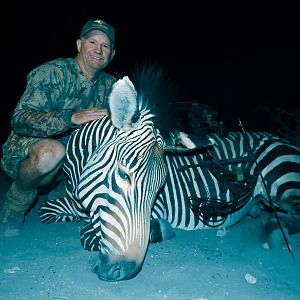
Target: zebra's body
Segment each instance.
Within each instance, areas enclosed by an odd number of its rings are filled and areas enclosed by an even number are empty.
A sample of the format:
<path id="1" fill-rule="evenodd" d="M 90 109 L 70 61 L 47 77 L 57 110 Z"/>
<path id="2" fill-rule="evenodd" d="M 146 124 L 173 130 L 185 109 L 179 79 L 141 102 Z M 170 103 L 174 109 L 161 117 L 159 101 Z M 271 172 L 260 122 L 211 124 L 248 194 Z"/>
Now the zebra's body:
<path id="1" fill-rule="evenodd" d="M 73 133 L 68 143 L 64 170 L 67 175 L 67 197 L 48 201 L 41 205 L 40 216 L 42 223 L 83 220 L 87 222 L 81 231 L 81 241 L 84 249 L 100 251 L 95 267 L 95 271 L 100 279 L 112 281 L 129 279 L 135 276 L 141 269 L 150 237 L 150 218 L 167 220 L 172 226 L 190 230 L 220 225 L 231 226 L 245 216 L 255 202 L 258 195 L 266 196 L 266 192 L 258 171 L 263 175 L 267 183 L 267 188 L 273 201 L 287 209 L 299 210 L 300 186 L 300 150 L 279 138 L 267 133 L 229 133 L 227 137 L 222 138 L 211 133 L 208 137 L 214 148 L 209 150 L 214 162 L 218 164 L 225 160 L 251 158 L 247 161 L 236 164 L 231 163 L 224 167 L 231 175 L 237 165 L 244 175 L 252 174 L 251 179 L 255 178 L 255 184 L 251 185 L 243 205 L 235 206 L 236 196 L 215 172 L 214 168 L 207 168 L 205 156 L 208 152 L 200 153 L 190 151 L 199 149 L 198 143 L 203 146 L 203 140 L 176 131 L 169 136 L 163 134 L 164 127 L 159 129 L 147 97 L 147 90 L 142 88 L 138 94 L 127 77 L 116 83 L 110 97 L 110 116 L 87 124 Z M 211 215 L 204 214 L 204 218 L 199 218 L 191 208 L 189 200 L 191 196 L 197 199 L 212 199 L 223 207 L 225 202 L 236 208 Z M 147 83 L 149 88 L 158 78 L 156 73 Z M 180 170 L 188 165 L 192 168 Z M 176 148 L 176 154 L 170 152 Z M 256 158 L 250 157 L 253 152 Z M 148 92 L 152 96 L 152 90 Z"/>
<path id="2" fill-rule="evenodd" d="M 234 225 L 249 212 L 252 206 L 261 200 L 266 205 L 270 205 L 269 200 L 275 205 L 290 207 L 289 199 L 300 199 L 300 150 L 286 141 L 268 132 L 229 132 L 227 136 L 221 137 L 216 134 L 208 134 L 209 138 L 214 141 L 214 146 L 211 152 L 212 157 L 221 163 L 228 160 L 230 163 L 223 165 L 234 176 L 236 176 L 235 182 L 240 174 L 243 177 L 250 173 L 256 180 L 251 192 L 244 205 L 238 211 L 231 213 L 222 221 L 216 219 L 215 223 L 208 220 L 204 221 L 192 211 L 189 199 L 217 199 L 228 203 L 234 201 L 234 196 L 224 182 L 218 180 L 206 165 L 202 154 L 192 155 L 166 155 L 166 161 L 168 168 L 168 176 L 164 189 L 160 192 L 153 208 L 152 217 L 166 219 L 173 227 L 186 230 L 205 229 L 221 225 L 227 227 Z"/>
<path id="3" fill-rule="evenodd" d="M 208 138 L 214 141 L 214 148 L 210 151 L 214 158 L 221 162 L 225 160 L 238 161 L 241 157 L 246 158 L 257 151 L 261 150 L 259 157 L 244 162 L 227 164 L 227 169 L 238 177 L 237 170 L 245 174 L 256 174 L 257 181 L 252 194 L 243 208 L 233 214 L 229 215 L 223 226 L 232 226 L 248 213 L 258 196 L 266 199 L 264 204 L 268 205 L 268 191 L 274 204 L 286 193 L 291 197 L 291 190 L 280 190 L 279 184 L 271 189 L 271 185 L 277 176 L 267 182 L 267 193 L 259 175 L 260 170 L 267 179 L 266 167 L 272 170 L 272 162 L 277 165 L 279 157 L 274 160 L 274 154 L 269 150 L 284 145 L 291 151 L 287 161 L 282 159 L 281 163 L 293 163 L 293 167 L 286 171 L 286 177 L 291 172 L 295 173 L 293 187 L 293 196 L 300 197 L 300 180 L 299 165 L 300 153 L 298 149 L 286 141 L 270 133 L 262 132 L 249 132 L 244 135 L 240 132 L 229 132 L 227 136 L 222 138 L 215 134 L 209 134 Z M 233 195 L 227 190 L 221 190 L 220 183 L 205 165 L 203 161 L 203 154 L 189 155 L 172 155 L 165 155 L 168 172 L 167 180 L 162 189 L 158 194 L 152 209 L 152 218 L 159 218 L 167 220 L 173 227 L 187 230 L 206 229 L 210 227 L 200 219 L 191 209 L 189 202 L 190 197 L 219 199 L 225 202 L 233 201 Z M 71 150 L 64 167 L 67 175 L 72 180 L 68 182 L 67 190 L 72 200 L 73 194 L 79 198 L 78 189 L 70 191 L 70 187 L 78 187 L 79 178 L 77 177 L 82 171 L 83 166 L 79 162 L 83 164 L 90 160 L 89 154 L 95 151 L 94 147 L 101 132 L 105 132 L 106 138 L 110 139 L 114 131 L 109 132 L 102 129 L 107 127 L 107 120 L 100 126 L 100 122 L 94 122 L 88 130 L 83 130 L 80 136 L 70 140 Z M 40 216 L 44 223 L 67 221 L 73 222 L 90 219 L 80 202 L 71 200 L 67 198 L 53 201 L 58 204 L 57 210 L 51 209 Z M 89 143 L 90 149 L 83 151 L 83 143 L 86 136 L 97 139 L 95 143 Z M 259 171 L 256 165 L 260 158 L 265 158 L 264 165 L 260 165 Z M 87 185 L 89 189 L 83 191 L 85 195 L 91 195 L 92 185 Z M 92 250 L 99 250 L 87 244 L 85 248 Z M 262 147 L 266 141 L 272 141 L 268 147 Z M 211 223 L 211 227 L 219 226 Z M 250 140 L 251 150 L 248 144 Z"/>

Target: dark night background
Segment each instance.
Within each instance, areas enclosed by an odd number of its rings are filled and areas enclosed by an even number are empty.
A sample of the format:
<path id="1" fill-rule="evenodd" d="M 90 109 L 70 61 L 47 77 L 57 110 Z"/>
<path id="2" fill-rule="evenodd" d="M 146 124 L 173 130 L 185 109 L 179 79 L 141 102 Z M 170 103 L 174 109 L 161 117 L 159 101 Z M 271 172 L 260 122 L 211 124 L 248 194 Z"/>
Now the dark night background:
<path id="1" fill-rule="evenodd" d="M 179 83 L 182 89 L 181 95 L 187 100 L 212 105 L 219 113 L 220 117 L 231 130 L 239 130 L 236 117 L 241 117 L 245 129 L 264 129 L 269 116 L 256 110 L 260 105 L 300 110 L 299 74 L 300 58 L 299 10 L 296 1 L 292 5 L 287 1 L 265 3 L 250 1 L 242 1 L 238 4 L 227 1 L 173 1 L 167 2 L 142 1 L 137 5 L 127 1 L 74 1 L 70 3 L 46 1 L 32 3 L 25 1 L 2 3 L 1 50 L 1 78 L 0 143 L 4 143 L 10 131 L 10 116 L 24 90 L 28 72 L 43 62 L 59 57 L 74 57 L 76 53 L 76 41 L 85 22 L 93 18 L 106 20 L 115 27 L 117 53 L 108 71 L 124 76 L 137 61 L 160 60 Z M 43 225 L 38 218 L 39 204 L 26 216 L 25 229 L 21 236 L 9 239 L 0 239 L 0 299 L 10 300 L 27 299 L 33 300 L 50 299 L 124 299 L 128 300 L 177 299 L 274 299 L 299 300 L 300 290 L 300 240 L 299 234 L 291 235 L 289 241 L 297 260 L 293 261 L 285 246 L 277 250 L 267 248 L 260 218 L 247 218 L 238 225 L 225 230 L 178 231 L 173 239 L 164 243 L 150 244 L 142 272 L 132 280 L 117 283 L 100 281 L 91 270 L 97 252 L 83 251 L 79 241 L 80 223 L 59 223 Z M 0 175 L 0 202 L 8 188 L 8 182 Z M 256 280 L 254 284 L 247 280 L 247 274 Z M 43 195 L 39 201 L 44 201 L 48 195 Z"/>
<path id="2" fill-rule="evenodd" d="M 47 2 L 32 5 L 28 2 L 21 4 L 11 4 L 11 8 L 2 12 L 11 20 L 6 22 L 3 30 L 2 63 L 2 82 L 1 143 L 5 141 L 10 129 L 10 116 L 25 87 L 27 73 L 41 63 L 59 57 L 71 57 L 76 55 L 76 41 L 85 22 L 93 18 L 106 20 L 116 28 L 116 55 L 108 71 L 124 76 L 134 63 L 151 60 L 160 60 L 179 83 L 182 89 L 181 95 L 188 101 L 196 101 L 213 106 L 230 129 L 238 130 L 237 117 L 241 117 L 246 129 L 261 129 L 268 117 L 256 111 L 257 107 L 261 105 L 286 108 L 299 109 L 299 78 L 300 54 L 299 18 L 296 4 L 266 4 L 250 2 L 239 5 L 228 2 L 210 2 L 205 4 L 187 1 L 167 4 L 141 1 L 138 5 L 130 2 L 111 2 L 107 4 L 99 2 L 83 2 L 78 5 Z"/>

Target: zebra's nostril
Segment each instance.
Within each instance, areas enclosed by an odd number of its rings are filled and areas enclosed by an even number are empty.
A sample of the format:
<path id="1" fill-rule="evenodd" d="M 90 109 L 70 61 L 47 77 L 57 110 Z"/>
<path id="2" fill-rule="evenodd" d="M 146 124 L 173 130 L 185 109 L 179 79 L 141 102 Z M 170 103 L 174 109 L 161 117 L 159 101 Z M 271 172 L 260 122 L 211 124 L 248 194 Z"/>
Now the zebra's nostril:
<path id="1" fill-rule="evenodd" d="M 111 278 L 115 280 L 122 279 L 123 276 L 121 276 L 122 271 L 120 267 L 117 267 L 113 269 L 111 273 L 112 273 L 111 276 Z"/>

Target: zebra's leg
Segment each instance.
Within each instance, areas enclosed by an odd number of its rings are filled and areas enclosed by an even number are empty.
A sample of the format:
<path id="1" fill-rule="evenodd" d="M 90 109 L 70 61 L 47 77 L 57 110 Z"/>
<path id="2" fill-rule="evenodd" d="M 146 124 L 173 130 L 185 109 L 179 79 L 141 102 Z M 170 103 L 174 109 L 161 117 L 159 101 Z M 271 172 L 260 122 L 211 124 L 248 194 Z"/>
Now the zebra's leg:
<path id="1" fill-rule="evenodd" d="M 87 218 L 87 216 L 83 208 L 80 203 L 76 201 L 69 197 L 65 197 L 46 201 L 41 204 L 39 211 L 39 215 L 41 222 L 46 224 L 50 223 L 59 222 L 77 222 L 83 220 Z"/>
<path id="2" fill-rule="evenodd" d="M 100 251 L 100 238 L 96 235 L 93 227 L 91 222 L 88 222 L 82 229 L 81 227 L 80 236 L 81 244 L 84 249 L 90 251 Z"/>
<path id="3" fill-rule="evenodd" d="M 163 242 L 161 241 L 167 240 L 172 238 L 176 235 L 174 230 L 170 223 L 164 219 L 158 218 L 153 218 L 151 219 L 150 228 L 150 238 L 149 242 L 152 243 Z"/>

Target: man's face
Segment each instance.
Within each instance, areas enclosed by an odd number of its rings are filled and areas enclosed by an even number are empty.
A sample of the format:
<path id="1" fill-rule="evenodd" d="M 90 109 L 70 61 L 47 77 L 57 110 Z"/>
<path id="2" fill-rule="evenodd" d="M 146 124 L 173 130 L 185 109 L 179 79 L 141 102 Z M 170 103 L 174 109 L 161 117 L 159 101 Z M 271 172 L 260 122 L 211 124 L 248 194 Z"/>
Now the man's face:
<path id="1" fill-rule="evenodd" d="M 87 69 L 91 71 L 96 72 L 105 68 L 112 59 L 114 55 L 115 51 L 111 42 L 105 33 L 98 30 L 94 30 L 87 34 L 87 35 L 84 39 L 78 40 L 77 45 L 78 50 L 80 59 L 84 65 L 86 70 Z"/>

